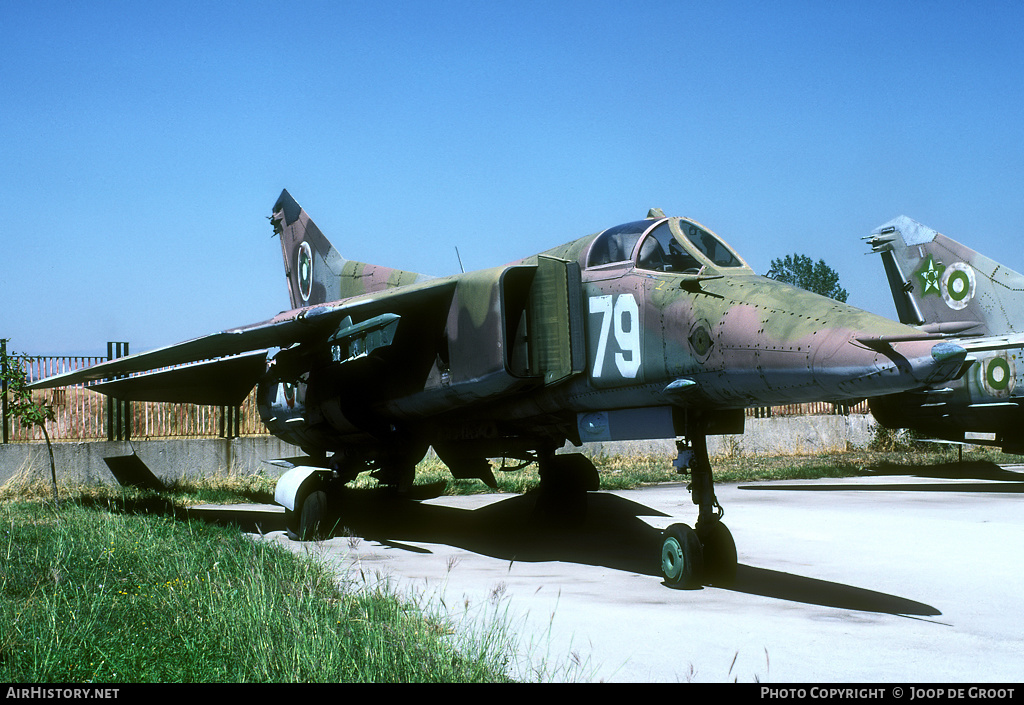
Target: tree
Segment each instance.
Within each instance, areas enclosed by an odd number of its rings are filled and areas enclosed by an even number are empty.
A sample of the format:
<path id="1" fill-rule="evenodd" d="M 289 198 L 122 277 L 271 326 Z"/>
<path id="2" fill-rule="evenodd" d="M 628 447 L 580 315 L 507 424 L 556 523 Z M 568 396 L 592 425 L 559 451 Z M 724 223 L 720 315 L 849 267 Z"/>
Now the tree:
<path id="1" fill-rule="evenodd" d="M 27 357 L 23 355 L 7 355 L 5 346 L 0 349 L 0 380 L 7 392 L 11 393 L 12 398 L 7 405 L 8 415 L 19 420 L 25 426 L 37 426 L 41 428 L 47 445 L 50 463 L 54 505 L 59 506 L 54 456 L 51 442 L 46 426 L 46 422 L 55 420 L 55 413 L 52 405 L 34 399 L 32 393 L 28 388 L 29 383 L 24 370 Z"/>
<path id="2" fill-rule="evenodd" d="M 767 277 L 805 289 L 841 302 L 847 302 L 848 292 L 839 285 L 839 275 L 820 258 L 817 263 L 812 262 L 811 258 L 805 255 L 794 254 L 787 255 L 782 259 L 773 259 Z"/>

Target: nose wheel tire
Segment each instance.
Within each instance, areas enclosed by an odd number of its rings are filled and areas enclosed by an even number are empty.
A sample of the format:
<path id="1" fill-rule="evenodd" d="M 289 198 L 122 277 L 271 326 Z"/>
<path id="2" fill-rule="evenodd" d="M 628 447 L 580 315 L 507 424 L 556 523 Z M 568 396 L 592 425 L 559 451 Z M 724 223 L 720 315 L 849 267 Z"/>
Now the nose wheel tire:
<path id="1" fill-rule="evenodd" d="M 703 550 L 696 532 L 686 524 L 673 524 L 663 531 L 661 555 L 661 570 L 667 585 L 674 588 L 691 589 L 700 586 L 703 569 Z"/>
<path id="2" fill-rule="evenodd" d="M 735 542 L 728 528 L 719 521 L 715 521 L 706 528 L 698 525 L 698 533 L 703 547 L 704 567 L 704 581 L 708 584 L 723 587 L 731 586 L 736 578 L 738 558 Z"/>

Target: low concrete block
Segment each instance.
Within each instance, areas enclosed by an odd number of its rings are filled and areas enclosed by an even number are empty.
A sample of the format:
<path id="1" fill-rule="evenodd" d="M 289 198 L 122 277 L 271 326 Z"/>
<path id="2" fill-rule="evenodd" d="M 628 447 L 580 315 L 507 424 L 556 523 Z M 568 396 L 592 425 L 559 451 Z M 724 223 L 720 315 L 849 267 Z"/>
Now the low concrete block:
<path id="1" fill-rule="evenodd" d="M 167 439 L 130 441 L 61 442 L 53 444 L 54 458 L 59 477 L 86 482 L 116 482 L 105 459 L 135 455 L 164 483 L 187 477 L 232 472 L 251 474 L 260 470 L 269 476 L 279 475 L 284 470 L 265 461 L 304 455 L 300 449 L 269 435 L 229 439 Z M 49 478 L 49 460 L 45 443 L 16 443 L 0 445 L 0 485 L 19 472 L 29 471 Z"/>

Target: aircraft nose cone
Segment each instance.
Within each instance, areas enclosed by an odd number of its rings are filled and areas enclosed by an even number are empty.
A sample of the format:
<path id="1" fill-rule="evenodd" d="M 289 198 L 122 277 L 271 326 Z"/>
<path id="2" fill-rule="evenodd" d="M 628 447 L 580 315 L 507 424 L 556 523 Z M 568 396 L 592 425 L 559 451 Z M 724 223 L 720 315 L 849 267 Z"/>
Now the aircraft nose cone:
<path id="1" fill-rule="evenodd" d="M 882 369 L 890 372 L 881 376 L 880 381 L 887 380 L 888 389 L 880 388 L 880 393 L 917 388 L 949 380 L 957 376 L 967 358 L 967 350 L 955 343 L 944 341 L 937 343 L 926 340 L 895 342 L 891 346 L 878 348 L 878 363 Z"/>
<path id="2" fill-rule="evenodd" d="M 838 383 L 840 390 L 850 396 L 860 395 L 874 397 L 914 389 L 918 389 L 952 379 L 960 373 L 967 355 L 967 350 L 957 344 L 945 341 L 919 340 L 886 341 L 881 339 L 860 338 L 856 341 L 864 346 L 857 352 L 857 345 L 847 347 L 848 362 L 853 363 L 847 369 L 850 375 Z"/>

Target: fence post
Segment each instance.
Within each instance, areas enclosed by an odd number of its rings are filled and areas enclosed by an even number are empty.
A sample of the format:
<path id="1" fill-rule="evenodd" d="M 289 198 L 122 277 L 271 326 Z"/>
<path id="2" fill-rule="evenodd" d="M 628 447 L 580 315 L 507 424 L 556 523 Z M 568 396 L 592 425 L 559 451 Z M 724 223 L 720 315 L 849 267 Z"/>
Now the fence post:
<path id="1" fill-rule="evenodd" d="M 108 441 L 121 440 L 130 440 L 131 426 L 131 401 L 122 400 L 107 396 Z M 129 355 L 129 342 L 107 342 L 107 359 L 112 360 Z"/>
<path id="2" fill-rule="evenodd" d="M 219 435 L 223 438 L 234 438 L 240 436 L 241 406 L 220 406 L 220 422 Z"/>
<path id="3" fill-rule="evenodd" d="M 9 444 L 7 385 L 6 375 L 8 367 L 7 350 L 7 345 L 8 339 L 0 339 L 0 365 L 2 365 L 0 380 L 0 413 L 0 425 L 2 425 L 2 444 Z"/>

